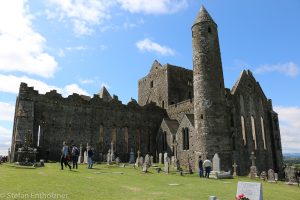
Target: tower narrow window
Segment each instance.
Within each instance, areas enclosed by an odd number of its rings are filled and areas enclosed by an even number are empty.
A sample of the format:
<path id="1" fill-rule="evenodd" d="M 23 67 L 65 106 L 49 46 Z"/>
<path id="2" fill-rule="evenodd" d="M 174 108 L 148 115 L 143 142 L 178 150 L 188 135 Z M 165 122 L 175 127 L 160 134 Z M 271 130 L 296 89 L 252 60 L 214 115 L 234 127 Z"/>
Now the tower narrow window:
<path id="1" fill-rule="evenodd" d="M 243 116 L 241 116 L 241 120 L 242 132 L 243 142 L 245 146 L 246 144 L 246 136 L 245 125 L 245 121 Z"/>
<path id="2" fill-rule="evenodd" d="M 211 33 L 211 27 L 208 27 L 208 33 Z"/>
<path id="3" fill-rule="evenodd" d="M 166 107 L 164 105 L 164 101 L 162 101 L 162 108 Z"/>
<path id="4" fill-rule="evenodd" d="M 253 116 L 251 116 L 251 120 L 252 130 L 252 135 L 254 143 L 254 146 L 256 150 L 257 148 L 256 133 L 255 126 L 255 120 Z"/>
<path id="5" fill-rule="evenodd" d="M 264 149 L 266 149 L 266 141 L 265 134 L 264 125 L 264 121 L 262 117 L 261 118 L 261 122 L 262 136 L 263 141 Z"/>
<path id="6" fill-rule="evenodd" d="M 188 128 L 184 128 L 182 129 L 183 135 L 183 150 L 189 150 L 189 129 Z"/>
<path id="7" fill-rule="evenodd" d="M 153 88 L 153 81 L 151 81 L 150 84 L 150 88 Z"/>

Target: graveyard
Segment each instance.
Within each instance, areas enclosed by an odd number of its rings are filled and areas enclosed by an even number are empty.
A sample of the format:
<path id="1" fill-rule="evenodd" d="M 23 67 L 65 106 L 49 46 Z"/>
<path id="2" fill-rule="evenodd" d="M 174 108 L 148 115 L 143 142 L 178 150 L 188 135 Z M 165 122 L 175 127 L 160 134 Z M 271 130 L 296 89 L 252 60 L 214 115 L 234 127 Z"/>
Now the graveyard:
<path id="1" fill-rule="evenodd" d="M 216 179 L 212 178 L 208 179 L 203 178 L 199 178 L 197 173 L 181 175 L 171 167 L 169 173 L 162 171 L 158 174 L 156 168 L 159 167 L 164 168 L 163 164 L 148 168 L 147 173 L 143 172 L 143 166 L 134 168 L 132 164 L 118 164 L 120 165 L 103 163 L 94 165 L 93 169 L 87 169 L 86 164 L 80 164 L 77 170 L 70 171 L 69 169 L 60 170 L 60 163 L 45 163 L 45 167 L 36 168 L 24 166 L 16 166 L 8 163 L 0 165 L 0 195 L 1 199 L 26 199 L 25 195 L 37 195 L 27 199 L 38 199 L 39 195 L 52 195 L 52 199 L 86 199 L 166 199 L 179 200 L 186 199 L 194 199 L 207 200 L 211 196 L 215 196 L 220 200 L 231 200 L 235 199 L 238 182 L 256 182 L 262 184 L 262 189 L 263 199 L 268 200 L 295 200 L 300 199 L 300 188 L 296 185 L 288 185 L 284 182 L 279 181 L 272 183 L 263 180 L 259 178 L 253 179 L 237 176 L 232 179 Z"/>

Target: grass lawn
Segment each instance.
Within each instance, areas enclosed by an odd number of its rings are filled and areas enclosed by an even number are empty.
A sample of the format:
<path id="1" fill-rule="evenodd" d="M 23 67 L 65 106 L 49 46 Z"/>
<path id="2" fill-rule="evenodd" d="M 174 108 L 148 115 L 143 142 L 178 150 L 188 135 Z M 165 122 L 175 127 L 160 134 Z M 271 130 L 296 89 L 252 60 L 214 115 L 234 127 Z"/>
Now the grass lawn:
<path id="1" fill-rule="evenodd" d="M 155 199 L 186 200 L 190 199 L 207 200 L 210 195 L 217 196 L 219 200 L 234 200 L 238 181 L 254 181 L 244 177 L 240 177 L 233 179 L 225 179 L 221 180 L 209 179 L 200 179 L 196 174 L 181 176 L 177 173 L 173 172 L 169 174 L 161 173 L 158 174 L 154 169 L 150 169 L 150 172 L 146 174 L 142 173 L 140 169 L 134 169 L 129 166 L 123 168 L 115 166 L 99 165 L 95 165 L 93 169 L 86 169 L 86 165 L 79 165 L 79 169 L 71 171 L 67 170 L 60 170 L 60 165 L 57 163 L 46 163 L 46 167 L 34 169 L 27 169 L 11 167 L 8 164 L 0 165 L 0 199 L 26 199 L 23 195 L 40 194 L 67 194 L 65 199 L 76 200 L 86 200 L 91 199 L 95 200 L 120 199 L 127 199 L 146 200 Z M 257 180 L 263 184 L 263 192 L 264 200 L 300 200 L 300 188 L 296 186 L 289 186 L 281 182 L 277 183 L 269 183 Z M 12 194 L 16 194 L 15 198 L 11 198 Z"/>

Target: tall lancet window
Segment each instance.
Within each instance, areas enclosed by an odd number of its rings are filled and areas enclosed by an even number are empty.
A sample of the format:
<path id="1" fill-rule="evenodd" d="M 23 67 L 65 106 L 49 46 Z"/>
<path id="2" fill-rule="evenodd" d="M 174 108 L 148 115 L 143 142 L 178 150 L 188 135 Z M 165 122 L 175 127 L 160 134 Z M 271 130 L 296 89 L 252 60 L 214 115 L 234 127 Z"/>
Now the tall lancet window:
<path id="1" fill-rule="evenodd" d="M 256 133 L 255 126 L 255 121 L 253 116 L 251 116 L 251 120 L 252 130 L 252 135 L 255 149 L 257 149 Z"/>
<path id="2" fill-rule="evenodd" d="M 265 130 L 264 129 L 264 121 L 262 117 L 261 118 L 261 122 L 262 136 L 263 141 L 264 149 L 267 149 L 266 146 Z"/>
<path id="3" fill-rule="evenodd" d="M 38 134 L 37 143 L 37 147 L 41 146 L 40 145 L 41 133 L 41 128 L 39 124 L 38 129 Z"/>
<path id="4" fill-rule="evenodd" d="M 243 116 L 241 116 L 241 122 L 242 132 L 243 142 L 245 146 L 246 144 L 246 136 L 245 125 L 245 121 Z"/>

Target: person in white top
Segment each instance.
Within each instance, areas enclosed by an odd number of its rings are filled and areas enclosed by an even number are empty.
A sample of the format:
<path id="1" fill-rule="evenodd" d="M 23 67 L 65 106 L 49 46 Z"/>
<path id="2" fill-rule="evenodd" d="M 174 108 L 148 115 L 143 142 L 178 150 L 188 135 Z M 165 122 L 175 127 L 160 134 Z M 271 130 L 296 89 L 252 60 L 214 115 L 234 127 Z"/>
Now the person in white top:
<path id="1" fill-rule="evenodd" d="M 209 178 L 210 170 L 211 172 L 212 163 L 208 158 L 207 156 L 207 158 L 203 163 L 203 167 L 205 170 L 205 178 Z"/>

